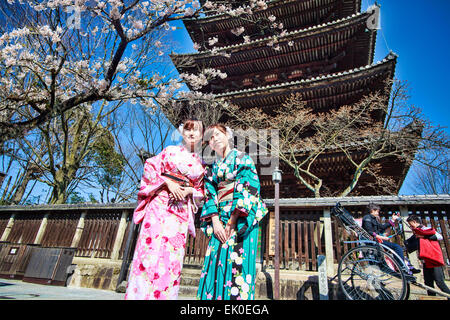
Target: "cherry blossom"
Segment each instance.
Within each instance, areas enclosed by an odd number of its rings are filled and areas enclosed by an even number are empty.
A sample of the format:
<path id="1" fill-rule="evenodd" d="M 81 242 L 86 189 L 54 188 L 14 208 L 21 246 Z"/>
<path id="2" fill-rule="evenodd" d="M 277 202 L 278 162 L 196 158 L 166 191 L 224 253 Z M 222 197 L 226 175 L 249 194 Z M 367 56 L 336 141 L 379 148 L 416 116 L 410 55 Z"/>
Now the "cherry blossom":
<path id="1" fill-rule="evenodd" d="M 114 101 L 134 100 L 150 110 L 159 104 L 167 103 L 172 99 L 207 99 L 211 97 L 199 92 L 180 92 L 181 84 L 187 81 L 194 90 L 199 90 L 215 78 L 225 79 L 226 74 L 218 70 L 208 69 L 202 70 L 197 74 L 184 74 L 180 75 L 160 74 L 154 63 L 163 59 L 170 46 L 165 35 L 178 29 L 171 23 L 185 18 L 198 19 L 205 14 L 227 14 L 234 17 L 247 16 L 268 8 L 267 1 L 250 0 L 237 7 L 232 1 L 219 2 L 207 1 L 203 4 L 197 0 L 91 0 L 7 0 L 8 4 L 22 6 L 38 19 L 30 19 L 29 23 L 6 32 L 0 36 L 0 110 L 1 114 L 0 132 L 4 140 L 49 119 L 55 110 L 64 111 L 85 104 L 91 104 L 101 100 Z M 218 38 L 212 37 L 206 40 L 212 55 L 231 56 L 227 52 L 217 50 Z M 246 42 L 251 41 L 242 25 L 232 31 Z M 282 30 L 282 25 L 274 22 L 276 18 L 270 15 L 269 20 Z M 206 48 L 205 44 L 195 44 L 194 49 Z"/>

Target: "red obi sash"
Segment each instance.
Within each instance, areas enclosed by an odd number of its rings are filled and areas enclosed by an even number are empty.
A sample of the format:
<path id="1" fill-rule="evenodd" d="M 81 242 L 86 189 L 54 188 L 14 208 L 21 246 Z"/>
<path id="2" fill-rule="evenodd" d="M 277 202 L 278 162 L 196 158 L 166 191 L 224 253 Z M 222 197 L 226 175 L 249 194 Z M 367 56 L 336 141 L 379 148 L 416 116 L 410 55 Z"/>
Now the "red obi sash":
<path id="1" fill-rule="evenodd" d="M 218 190 L 218 202 L 233 200 L 234 186 L 235 182 L 234 181 L 232 182 L 223 181 L 219 183 Z"/>

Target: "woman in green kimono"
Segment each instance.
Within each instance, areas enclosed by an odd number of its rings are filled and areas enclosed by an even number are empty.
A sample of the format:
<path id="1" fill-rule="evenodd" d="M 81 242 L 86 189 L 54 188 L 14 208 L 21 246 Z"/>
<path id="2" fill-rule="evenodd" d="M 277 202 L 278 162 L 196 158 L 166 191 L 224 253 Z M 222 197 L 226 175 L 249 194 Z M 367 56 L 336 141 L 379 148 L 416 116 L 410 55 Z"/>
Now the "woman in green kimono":
<path id="1" fill-rule="evenodd" d="M 215 151 L 219 158 L 208 170 L 204 179 L 206 198 L 201 215 L 201 227 L 207 236 L 211 237 L 208 245 L 200 280 L 197 298 L 211 300 L 240 300 L 250 300 L 255 298 L 256 257 L 258 241 L 259 221 L 266 215 L 267 210 L 259 195 L 260 185 L 255 165 L 250 156 L 235 149 L 231 149 L 229 144 L 230 134 L 223 125 L 217 124 L 209 127 L 205 135 L 209 140 L 210 147 Z"/>

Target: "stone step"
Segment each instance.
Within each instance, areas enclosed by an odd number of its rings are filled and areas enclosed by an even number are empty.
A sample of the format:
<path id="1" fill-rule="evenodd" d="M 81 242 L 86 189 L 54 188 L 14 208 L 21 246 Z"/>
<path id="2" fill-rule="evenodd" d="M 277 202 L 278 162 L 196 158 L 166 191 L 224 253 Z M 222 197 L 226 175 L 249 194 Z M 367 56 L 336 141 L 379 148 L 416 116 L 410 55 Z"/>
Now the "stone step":
<path id="1" fill-rule="evenodd" d="M 194 286 L 192 287 L 198 288 L 198 287 L 200 280 L 201 272 L 201 268 L 199 267 L 195 267 L 189 266 L 183 268 L 181 276 L 181 285 L 188 286 Z"/>
<path id="2" fill-rule="evenodd" d="M 184 298 L 187 299 L 191 299 L 195 300 L 196 299 L 197 291 L 198 287 L 190 286 L 180 285 L 179 290 L 179 296 Z"/>
<path id="3" fill-rule="evenodd" d="M 199 278 L 189 277 L 185 277 L 187 276 L 182 275 L 181 280 L 181 285 L 197 287 L 199 286 L 200 280 Z"/>
<path id="4" fill-rule="evenodd" d="M 196 274 L 200 275 L 201 274 L 202 266 L 194 265 L 184 264 L 182 271 L 182 274 L 186 273 L 187 274 Z"/>
<path id="5" fill-rule="evenodd" d="M 192 265 L 184 265 L 181 276 L 181 281 L 179 291 L 179 296 L 184 299 L 196 299 L 197 292 L 200 280 L 201 272 L 201 266 Z"/>

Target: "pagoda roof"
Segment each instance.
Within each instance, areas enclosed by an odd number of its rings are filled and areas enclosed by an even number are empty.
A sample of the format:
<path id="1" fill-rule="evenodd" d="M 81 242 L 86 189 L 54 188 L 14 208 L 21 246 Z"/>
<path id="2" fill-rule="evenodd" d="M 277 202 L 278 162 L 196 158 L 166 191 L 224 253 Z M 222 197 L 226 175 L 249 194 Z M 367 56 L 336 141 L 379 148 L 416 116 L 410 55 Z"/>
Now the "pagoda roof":
<path id="1" fill-rule="evenodd" d="M 264 73 L 269 74 L 276 70 L 279 74 L 284 73 L 285 80 L 291 77 L 291 73 L 301 71 L 292 77 L 306 77 L 332 71 L 339 71 L 371 64 L 373 60 L 376 37 L 376 32 L 365 32 L 365 26 L 369 13 L 359 13 L 346 18 L 337 20 L 326 24 L 289 32 L 277 40 L 281 50 L 275 50 L 266 44 L 276 37 L 269 37 L 244 43 L 218 48 L 219 56 L 213 56 L 212 51 L 206 51 L 189 54 L 171 54 L 172 60 L 180 72 L 194 73 L 204 66 L 215 68 L 227 73 L 228 77 L 220 83 L 224 84 L 236 80 L 242 80 L 242 75 L 247 78 L 258 77 L 264 78 Z M 224 57 L 219 54 L 227 52 L 230 57 Z M 282 77 L 278 77 L 278 83 Z"/>
<path id="2" fill-rule="evenodd" d="M 175 59 L 178 57 L 194 57 L 211 58 L 211 56 L 217 56 L 217 53 L 224 52 L 236 52 L 249 47 L 263 46 L 267 46 L 267 42 L 278 38 L 278 41 L 289 40 L 289 38 L 294 36 L 309 37 L 317 35 L 326 32 L 333 31 L 337 28 L 342 29 L 353 24 L 358 24 L 368 18 L 370 14 L 366 12 L 362 13 L 356 13 L 346 17 L 329 22 L 308 27 L 289 31 L 283 37 L 275 36 L 269 36 L 262 38 L 252 40 L 248 42 L 241 40 L 241 42 L 230 45 L 214 48 L 215 54 L 210 50 L 200 51 L 195 53 L 183 54 L 176 54 L 172 53 L 172 55 Z"/>
<path id="3" fill-rule="evenodd" d="M 379 62 L 342 72 L 339 72 L 312 78 L 293 81 L 247 89 L 238 90 L 214 95 L 215 98 L 223 98 L 243 108 L 251 107 L 257 105 L 269 110 L 276 106 L 282 105 L 287 97 L 293 93 L 302 93 L 304 101 L 314 109 L 326 109 L 352 103 L 358 100 L 363 95 L 378 89 L 383 89 L 385 80 L 394 78 L 397 55 L 391 52 L 386 58 Z"/>
<path id="4" fill-rule="evenodd" d="M 253 16 L 257 19 L 266 18 L 273 14 L 277 18 L 276 22 L 282 22 L 285 29 L 289 30 L 301 28 L 323 23 L 335 19 L 339 19 L 361 11 L 361 0 L 274 0 L 268 2 L 268 9 L 253 12 Z M 219 37 L 219 41 L 225 40 L 234 42 L 240 38 L 233 35 L 230 30 L 238 27 L 245 26 L 257 34 L 261 31 L 251 25 L 248 21 L 232 16 L 228 13 L 218 13 L 205 15 L 201 17 L 183 19 L 186 29 L 194 42 L 201 42 L 200 37 L 205 36 L 208 38 L 222 33 L 223 37 Z M 203 31 L 199 32 L 200 28 Z"/>

